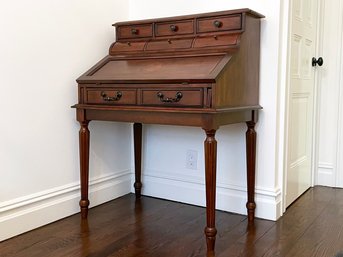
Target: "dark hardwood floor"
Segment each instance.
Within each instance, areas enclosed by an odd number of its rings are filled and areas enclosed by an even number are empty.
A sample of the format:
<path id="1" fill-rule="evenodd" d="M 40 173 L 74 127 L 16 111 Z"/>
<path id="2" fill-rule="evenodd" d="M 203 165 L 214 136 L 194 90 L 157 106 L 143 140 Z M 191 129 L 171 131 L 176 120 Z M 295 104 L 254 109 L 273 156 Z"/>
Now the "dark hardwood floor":
<path id="1" fill-rule="evenodd" d="M 90 210 L 88 221 L 80 221 L 80 215 L 75 215 L 0 243 L 0 257 L 7 257 L 13 256 L 18 257 L 76 257 L 80 256 L 97 257 L 205 257 L 205 238 L 202 231 L 205 226 L 205 209 L 184 204 L 146 197 L 136 203 L 134 195 L 130 194 Z M 275 222 L 260 219 L 256 219 L 254 227 L 249 227 L 245 216 L 217 211 L 217 224 L 218 232 L 216 246 L 216 257 L 250 256 L 255 257 L 274 257 L 278 256 L 293 257 L 332 257 L 343 248 L 343 189 L 338 189 L 323 187 L 316 187 L 309 190 L 289 208 L 282 218 Z"/>

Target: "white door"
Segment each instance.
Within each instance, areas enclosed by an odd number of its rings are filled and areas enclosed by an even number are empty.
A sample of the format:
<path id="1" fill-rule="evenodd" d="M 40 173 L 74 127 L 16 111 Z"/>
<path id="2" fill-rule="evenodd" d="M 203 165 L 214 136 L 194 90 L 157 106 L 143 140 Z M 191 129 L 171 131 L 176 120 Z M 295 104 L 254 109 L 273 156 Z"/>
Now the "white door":
<path id="1" fill-rule="evenodd" d="M 317 12 L 318 0 L 291 0 L 290 7 L 291 14 L 290 21 L 289 48 L 289 71 L 288 76 L 289 82 L 288 105 L 288 134 L 286 170 L 287 174 L 286 191 L 286 208 L 312 185 L 312 156 L 313 138 L 314 88 L 314 75 L 315 69 L 312 65 L 312 57 L 315 57 L 317 28 Z"/>

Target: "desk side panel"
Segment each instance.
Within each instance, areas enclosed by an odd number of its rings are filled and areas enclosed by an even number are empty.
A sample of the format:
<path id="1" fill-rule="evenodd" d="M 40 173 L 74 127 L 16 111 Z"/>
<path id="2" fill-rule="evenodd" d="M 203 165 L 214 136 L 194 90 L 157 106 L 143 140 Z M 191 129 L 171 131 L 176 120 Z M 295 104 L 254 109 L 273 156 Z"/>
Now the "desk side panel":
<path id="1" fill-rule="evenodd" d="M 246 15 L 244 20 L 245 22 L 245 32 L 242 34 L 240 42 L 240 48 L 237 54 L 233 55 L 229 63 L 224 68 L 216 79 L 215 89 L 215 93 L 213 97 L 214 107 L 217 108 L 238 107 L 258 105 L 259 99 L 259 74 L 260 52 L 260 20 L 251 16 Z"/>

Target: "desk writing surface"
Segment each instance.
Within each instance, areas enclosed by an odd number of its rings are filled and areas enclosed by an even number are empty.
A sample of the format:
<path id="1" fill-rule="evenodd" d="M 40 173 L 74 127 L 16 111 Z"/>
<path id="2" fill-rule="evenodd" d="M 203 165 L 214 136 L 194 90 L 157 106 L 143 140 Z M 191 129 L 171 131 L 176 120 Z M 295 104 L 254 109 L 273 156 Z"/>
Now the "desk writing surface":
<path id="1" fill-rule="evenodd" d="M 143 81 L 166 80 L 193 80 L 191 81 L 200 80 L 198 81 L 214 80 L 222 66 L 226 64 L 230 58 L 230 56 L 220 54 L 222 55 L 196 56 L 175 57 L 145 58 L 121 59 L 109 58 L 101 63 L 98 68 L 81 77 L 79 80 L 85 79 L 90 81 L 95 80 L 128 81 L 129 80 Z"/>

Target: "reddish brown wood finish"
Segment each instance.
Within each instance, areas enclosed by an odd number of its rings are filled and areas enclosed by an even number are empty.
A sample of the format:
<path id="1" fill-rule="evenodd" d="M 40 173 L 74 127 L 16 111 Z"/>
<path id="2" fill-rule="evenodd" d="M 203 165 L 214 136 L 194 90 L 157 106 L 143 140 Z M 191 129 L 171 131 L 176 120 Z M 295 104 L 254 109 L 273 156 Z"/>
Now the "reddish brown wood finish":
<path id="1" fill-rule="evenodd" d="M 260 21 L 252 18 L 249 16 L 245 16 L 245 29 L 250 33 L 243 33 L 240 38 L 240 51 L 233 55 L 228 64 L 225 68 L 225 72 L 220 73 L 216 80 L 215 90 L 216 94 L 213 101 L 216 108 L 225 108 L 237 106 L 256 105 L 259 101 L 259 64 L 260 56 L 259 52 L 260 46 L 260 27 L 259 25 Z M 236 87 L 238 83 L 240 86 Z"/>
<path id="2" fill-rule="evenodd" d="M 151 51 L 155 50 L 156 51 L 161 50 L 165 50 L 172 49 L 170 50 L 183 49 L 188 49 L 191 47 L 193 40 L 193 39 L 167 39 L 163 40 L 157 41 L 152 41 L 147 43 L 146 48 L 147 51 Z"/>
<path id="3" fill-rule="evenodd" d="M 134 123 L 135 181 L 134 186 L 137 198 L 141 197 L 141 168 L 142 124 L 157 124 L 191 126 L 201 127 L 206 131 L 205 150 L 206 197 L 206 207 L 207 224 L 205 230 L 208 256 L 213 256 L 217 231 L 215 217 L 216 181 L 216 145 L 215 132 L 222 125 L 244 122 L 249 126 L 246 137 L 247 153 L 248 201 L 247 205 L 249 222 L 253 224 L 255 205 L 254 199 L 255 177 L 256 133 L 254 129 L 257 112 L 261 108 L 258 103 L 260 20 L 263 16 L 248 9 L 241 9 L 212 13 L 130 22 L 116 23 L 117 41 L 111 45 L 108 55 L 78 79 L 79 87 L 79 102 L 74 106 L 77 110 L 77 120 L 81 123 L 80 139 L 81 200 L 80 204 L 82 217 L 87 218 L 88 202 L 89 137 L 88 122 L 92 120 L 129 122 Z"/>
<path id="4" fill-rule="evenodd" d="M 204 143 L 205 161 L 205 169 L 206 191 L 206 216 L 207 224 L 204 231 L 206 236 L 207 246 L 207 257 L 214 256 L 215 239 L 217 232 L 215 224 L 215 215 L 216 193 L 216 171 L 217 149 L 217 142 L 215 136 L 216 130 L 212 129 L 210 130 L 205 130 L 206 134 L 206 139 Z"/>
<path id="5" fill-rule="evenodd" d="M 78 79 L 81 86 L 85 83 L 99 83 L 103 84 L 110 83 L 116 83 L 125 84 L 132 83 L 155 84 L 176 83 L 180 85 L 187 83 L 194 83 L 215 82 L 215 78 L 217 77 L 221 70 L 229 60 L 225 54 L 212 54 L 214 55 L 200 56 L 179 56 L 141 57 L 129 58 L 125 59 L 112 57 L 107 57 L 85 74 Z M 164 42 L 169 45 L 167 41 Z"/>
<path id="6" fill-rule="evenodd" d="M 208 18 L 204 18 L 198 19 L 197 24 L 197 32 L 201 33 L 204 32 L 213 32 L 229 30 L 240 30 L 242 27 L 241 17 L 238 13 L 238 15 L 218 16 Z"/>
<path id="7" fill-rule="evenodd" d="M 217 35 L 206 37 L 200 37 L 195 39 L 193 47 L 196 48 L 208 47 L 212 46 L 219 46 L 236 45 L 239 38 L 239 35 L 237 34 L 232 34 L 228 35 Z"/>
<path id="8" fill-rule="evenodd" d="M 135 168 L 135 184 L 134 182 L 135 194 L 137 199 L 141 197 L 141 190 L 142 186 L 141 177 L 141 159 L 142 139 L 142 124 L 140 123 L 135 123 L 133 124 L 134 136 L 134 148 Z"/>
<path id="9" fill-rule="evenodd" d="M 256 147 L 256 132 L 254 128 L 256 123 L 256 115 L 255 111 L 252 111 L 252 117 L 251 121 L 246 122 L 248 129 L 246 133 L 246 147 L 247 169 L 247 182 L 248 200 L 246 205 L 248 212 L 248 219 L 249 223 L 253 223 L 254 222 L 255 210 L 256 206 L 254 198 L 255 192 L 255 181 Z"/>
<path id="10" fill-rule="evenodd" d="M 143 51 L 146 44 L 146 42 L 124 42 L 126 43 L 120 42 L 116 42 L 111 49 L 111 54 L 114 55 L 118 52 L 124 52 L 139 51 Z"/>
<path id="11" fill-rule="evenodd" d="M 142 90 L 142 105 L 148 105 L 169 106 L 167 105 L 176 106 L 192 106 L 203 107 L 203 90 L 201 89 L 185 90 L 181 89 L 177 90 L 160 88 L 161 89 L 154 89 Z M 176 99 L 178 91 L 182 96 L 180 100 L 176 102 L 163 102 L 163 100 L 170 99 Z M 163 94 L 164 98 L 162 99 L 156 96 L 159 93 Z"/>
<path id="12" fill-rule="evenodd" d="M 118 27 L 117 31 L 117 35 L 119 39 L 125 39 L 140 38 L 151 37 L 152 35 L 152 25 L 150 24 L 145 24 L 141 25 L 130 25 Z"/>
<path id="13" fill-rule="evenodd" d="M 194 21 L 192 20 L 187 20 L 185 21 L 168 22 L 156 23 L 155 26 L 155 33 L 156 37 L 161 36 L 173 36 L 187 34 L 193 34 L 194 32 Z"/>
<path id="14" fill-rule="evenodd" d="M 86 103 L 91 104 L 105 104 L 109 105 L 113 104 L 122 105 L 134 105 L 137 103 L 136 98 L 136 91 L 134 88 L 133 90 L 129 90 L 121 88 L 112 88 L 110 91 L 106 88 L 101 89 L 97 89 L 89 88 L 87 91 L 87 97 L 85 100 Z M 119 92 L 122 96 L 116 100 L 111 99 L 112 98 L 116 98 L 115 97 Z M 104 93 L 106 96 L 105 98 L 103 95 Z M 111 98 L 109 99 L 108 101 L 107 97 Z"/>
<path id="15" fill-rule="evenodd" d="M 83 219 L 87 218 L 89 202 L 88 197 L 89 174 L 89 157 L 90 137 L 90 133 L 88 127 L 88 121 L 80 121 L 80 125 L 81 127 L 79 133 L 79 137 L 80 159 L 80 169 L 81 191 L 81 199 L 79 203 L 81 210 L 81 215 Z"/>

